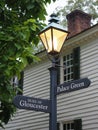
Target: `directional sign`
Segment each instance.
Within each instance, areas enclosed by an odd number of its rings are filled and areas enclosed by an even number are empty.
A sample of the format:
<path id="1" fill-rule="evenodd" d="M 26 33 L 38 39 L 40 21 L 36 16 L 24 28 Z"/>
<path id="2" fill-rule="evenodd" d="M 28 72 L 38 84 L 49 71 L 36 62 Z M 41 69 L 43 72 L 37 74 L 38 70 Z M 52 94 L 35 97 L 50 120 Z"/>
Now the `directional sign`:
<path id="1" fill-rule="evenodd" d="M 91 83 L 89 79 L 88 78 L 84 78 L 82 79 L 76 80 L 69 82 L 61 84 L 58 86 L 57 87 L 57 94 L 65 93 L 74 91 L 79 90 L 85 88 L 87 88 L 90 84 Z"/>
<path id="2" fill-rule="evenodd" d="M 50 101 L 49 100 L 41 99 L 31 97 L 21 96 L 23 95 L 18 95 L 14 98 L 13 102 L 16 107 L 20 109 L 24 109 L 38 111 L 49 113 L 50 111 L 50 107 L 49 104 L 50 106 Z"/>

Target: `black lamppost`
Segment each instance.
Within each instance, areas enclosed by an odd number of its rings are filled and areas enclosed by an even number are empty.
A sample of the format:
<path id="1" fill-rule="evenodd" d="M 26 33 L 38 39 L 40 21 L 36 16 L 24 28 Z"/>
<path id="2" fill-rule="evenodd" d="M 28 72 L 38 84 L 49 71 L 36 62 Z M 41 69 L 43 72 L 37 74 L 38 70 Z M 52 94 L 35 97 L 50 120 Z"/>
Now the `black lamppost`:
<path id="1" fill-rule="evenodd" d="M 48 26 L 42 30 L 39 34 L 39 36 L 43 44 L 44 45 L 48 55 L 49 59 L 51 59 L 52 62 L 52 66 L 53 67 L 49 68 L 50 74 L 50 115 L 49 126 L 49 130 L 57 130 L 57 98 L 56 94 L 57 90 L 57 72 L 56 63 L 58 59 L 61 49 L 67 37 L 68 33 L 63 27 L 58 24 L 58 20 L 59 21 L 56 15 L 52 13 L 51 18 L 49 21 L 50 22 Z"/>

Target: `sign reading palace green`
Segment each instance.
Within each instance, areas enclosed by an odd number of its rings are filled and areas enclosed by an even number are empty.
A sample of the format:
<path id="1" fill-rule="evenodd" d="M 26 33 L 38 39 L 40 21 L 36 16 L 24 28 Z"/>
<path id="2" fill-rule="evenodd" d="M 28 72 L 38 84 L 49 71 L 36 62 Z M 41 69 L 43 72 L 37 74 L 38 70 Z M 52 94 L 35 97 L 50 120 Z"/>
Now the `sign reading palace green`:
<path id="1" fill-rule="evenodd" d="M 89 79 L 88 78 L 84 78 L 82 79 L 76 80 L 69 82 L 61 84 L 58 86 L 57 87 L 57 94 L 65 93 L 74 91 L 79 90 L 85 88 L 87 88 L 90 84 L 91 83 Z"/>
<path id="2" fill-rule="evenodd" d="M 20 109 L 24 109 L 31 110 L 39 111 L 49 113 L 50 111 L 50 106 L 49 108 L 50 102 L 49 100 L 41 99 L 30 97 L 23 96 L 19 95 L 18 95 L 14 98 L 13 102 L 16 107 Z"/>

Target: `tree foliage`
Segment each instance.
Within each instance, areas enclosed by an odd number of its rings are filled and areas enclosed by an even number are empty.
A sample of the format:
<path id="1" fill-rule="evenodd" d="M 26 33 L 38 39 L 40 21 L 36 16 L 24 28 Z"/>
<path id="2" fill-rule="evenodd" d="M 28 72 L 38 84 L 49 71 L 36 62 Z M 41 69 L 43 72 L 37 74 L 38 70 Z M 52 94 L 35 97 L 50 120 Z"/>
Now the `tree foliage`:
<path id="1" fill-rule="evenodd" d="M 61 24 L 65 26 L 66 26 L 66 15 L 73 11 L 73 10 L 78 9 L 83 11 L 91 15 L 92 17 L 92 24 L 94 24 L 98 22 L 98 11 L 97 13 L 98 7 L 98 0 L 91 0 L 93 1 L 89 0 L 68 0 L 66 4 L 63 8 L 59 7 L 56 9 L 57 12 L 60 17 L 61 15 L 62 20 Z"/>
<path id="2" fill-rule="evenodd" d="M 45 20 L 46 10 L 45 11 L 45 6 L 46 4 L 51 2 L 51 0 L 1 0 L 0 3 L 0 126 L 3 127 L 3 124 L 7 124 L 9 120 L 16 110 L 12 102 L 13 98 L 16 94 L 16 93 L 12 86 L 10 81 L 12 77 L 16 75 L 20 78 L 20 72 L 29 64 L 37 60 L 38 59 L 34 54 L 34 46 L 38 44 L 39 39 L 38 39 L 37 35 L 39 31 L 42 27 L 42 23 L 41 21 Z"/>

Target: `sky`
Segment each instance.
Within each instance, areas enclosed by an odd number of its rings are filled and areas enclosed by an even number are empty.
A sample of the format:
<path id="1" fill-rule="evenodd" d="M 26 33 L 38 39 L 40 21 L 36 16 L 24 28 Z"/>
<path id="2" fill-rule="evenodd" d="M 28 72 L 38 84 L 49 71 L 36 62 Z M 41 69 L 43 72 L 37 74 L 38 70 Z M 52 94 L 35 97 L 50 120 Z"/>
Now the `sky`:
<path id="1" fill-rule="evenodd" d="M 47 22 L 49 20 L 49 16 L 53 13 L 55 13 L 55 9 L 60 6 L 60 7 L 64 7 L 66 4 L 67 0 L 56 0 L 56 2 L 51 2 L 51 4 L 47 4 L 46 8 L 48 15 L 46 18 Z"/>
<path id="2" fill-rule="evenodd" d="M 53 13 L 57 6 L 58 8 L 58 6 L 62 7 L 67 4 L 66 3 L 67 0 L 56 0 L 56 2 L 51 2 L 51 4 L 47 4 L 46 10 L 47 8 L 47 13 L 50 15 Z"/>

